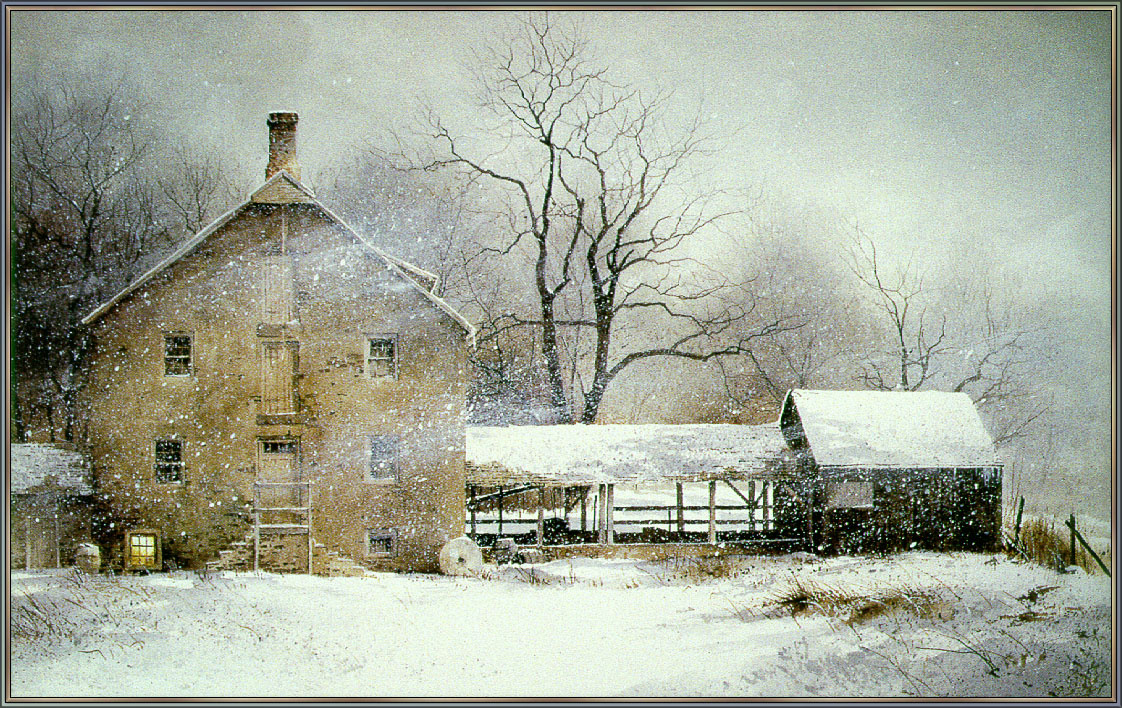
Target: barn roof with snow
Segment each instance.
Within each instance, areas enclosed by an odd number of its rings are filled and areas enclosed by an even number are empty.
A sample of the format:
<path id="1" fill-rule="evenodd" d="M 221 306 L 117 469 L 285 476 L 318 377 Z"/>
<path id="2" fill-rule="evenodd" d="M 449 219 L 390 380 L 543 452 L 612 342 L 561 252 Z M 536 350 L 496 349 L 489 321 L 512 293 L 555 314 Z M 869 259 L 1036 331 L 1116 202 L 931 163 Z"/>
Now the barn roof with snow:
<path id="1" fill-rule="evenodd" d="M 484 485 L 523 483 L 550 485 L 570 485 L 672 481 L 691 481 L 761 477 L 788 467 L 793 459 L 777 424 L 760 426 L 704 424 L 700 425 L 548 425 L 544 426 L 468 427 L 466 443 L 468 483 Z"/>
<path id="2" fill-rule="evenodd" d="M 85 457 L 77 452 L 46 444 L 11 444 L 10 449 L 10 465 L 11 493 L 16 494 L 32 493 L 48 488 L 59 488 L 77 494 L 88 494 L 92 493 L 88 478 L 88 467 Z"/>
<path id="3" fill-rule="evenodd" d="M 913 468 L 917 469 L 987 467 L 1000 465 L 992 439 L 985 430 L 972 400 L 964 393 L 932 392 L 791 390 L 785 399 L 780 418 L 785 433 L 796 449 L 805 441 L 818 467 L 855 468 Z"/>

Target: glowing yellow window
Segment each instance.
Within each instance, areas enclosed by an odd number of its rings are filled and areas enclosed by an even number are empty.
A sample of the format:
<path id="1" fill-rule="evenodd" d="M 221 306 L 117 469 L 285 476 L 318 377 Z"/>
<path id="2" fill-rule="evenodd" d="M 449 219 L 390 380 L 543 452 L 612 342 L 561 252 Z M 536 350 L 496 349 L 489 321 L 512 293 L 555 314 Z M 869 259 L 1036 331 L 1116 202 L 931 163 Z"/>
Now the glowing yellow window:
<path id="1" fill-rule="evenodd" d="M 157 561 L 156 547 L 157 539 L 154 534 L 134 533 L 129 536 L 129 563 L 130 567 L 155 568 Z"/>

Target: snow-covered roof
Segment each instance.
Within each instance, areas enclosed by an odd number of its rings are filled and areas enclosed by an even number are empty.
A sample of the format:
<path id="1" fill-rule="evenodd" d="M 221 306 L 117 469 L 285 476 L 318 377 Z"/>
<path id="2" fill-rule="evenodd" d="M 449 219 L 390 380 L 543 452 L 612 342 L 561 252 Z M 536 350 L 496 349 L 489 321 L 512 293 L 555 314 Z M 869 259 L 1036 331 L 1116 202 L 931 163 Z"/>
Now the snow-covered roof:
<path id="1" fill-rule="evenodd" d="M 456 321 L 466 331 L 469 340 L 474 347 L 475 328 L 461 315 L 442 299 L 433 294 L 430 290 L 436 286 L 436 276 L 421 269 L 389 255 L 369 242 L 315 197 L 311 191 L 284 170 L 280 170 L 264 184 L 238 205 L 224 214 L 186 241 L 176 250 L 103 304 L 83 318 L 82 324 L 87 325 L 94 322 L 127 296 L 138 289 L 155 276 L 190 253 L 209 236 L 227 224 L 241 211 L 255 201 L 258 195 L 281 183 L 299 191 L 303 197 L 301 201 L 315 205 L 333 221 L 343 228 L 359 243 L 365 246 L 382 260 L 390 270 L 403 278 L 435 306 Z M 431 279 L 431 286 L 427 281 Z"/>
<path id="2" fill-rule="evenodd" d="M 46 444 L 11 444 L 10 449 L 10 458 L 11 492 L 14 494 L 25 493 L 41 486 L 57 486 L 81 494 L 88 494 L 92 492 L 88 479 L 88 467 L 85 457 L 77 452 Z"/>
<path id="3" fill-rule="evenodd" d="M 699 425 L 565 425 L 496 427 L 468 426 L 466 434 L 466 451 L 469 482 L 477 484 L 504 484 L 511 483 L 560 484 L 631 483 L 667 480 L 688 481 L 723 478 L 732 479 L 766 475 L 779 470 L 791 459 L 778 426 L 774 424 L 761 426 L 703 424 Z"/>
<path id="4" fill-rule="evenodd" d="M 792 404 L 797 412 L 812 455 L 819 467 L 887 467 L 921 468 L 978 467 L 1000 465 L 992 439 L 985 430 L 973 402 L 965 393 L 877 391 L 838 391 L 792 390 L 785 399 L 781 420 L 786 421 Z"/>

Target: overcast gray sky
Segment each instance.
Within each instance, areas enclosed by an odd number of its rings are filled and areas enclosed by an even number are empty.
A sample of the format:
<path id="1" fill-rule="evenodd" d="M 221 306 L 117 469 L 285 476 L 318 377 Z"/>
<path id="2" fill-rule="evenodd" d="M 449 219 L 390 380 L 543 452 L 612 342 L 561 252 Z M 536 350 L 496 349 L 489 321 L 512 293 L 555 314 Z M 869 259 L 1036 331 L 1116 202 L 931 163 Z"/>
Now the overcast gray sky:
<path id="1" fill-rule="evenodd" d="M 597 52 L 626 81 L 673 89 L 685 113 L 701 107 L 713 130 L 732 137 L 713 161 L 714 180 L 735 187 L 761 185 L 779 200 L 805 202 L 858 223 L 877 240 L 923 259 L 958 258 L 969 269 L 981 254 L 998 254 L 1066 324 L 1064 361 L 1070 362 L 1073 386 L 1090 390 L 1097 417 L 1106 412 L 1110 348 L 1111 226 L 1111 15 L 1109 11 L 725 11 L 581 12 Z M 153 115 L 190 139 L 198 137 L 233 154 L 256 181 L 263 175 L 266 143 L 265 114 L 288 108 L 300 113 L 300 159 L 306 178 L 348 156 L 356 139 L 403 126 L 417 97 L 424 97 L 463 127 L 472 123 L 463 67 L 474 47 L 500 38 L 511 17 L 507 11 L 164 11 L 13 12 L 10 21 L 14 92 L 27 80 L 88 71 L 125 74 L 147 92 Z"/>
<path id="2" fill-rule="evenodd" d="M 720 179 L 742 186 L 762 183 L 776 192 L 839 210 L 878 237 L 941 251 L 946 245 L 970 244 L 1019 257 L 1026 272 L 1093 299 L 1109 286 L 1110 110 L 1110 13 L 1100 12 L 779 12 L 757 11 L 584 13 L 598 52 L 629 80 L 672 88 L 685 112 L 702 106 L 713 130 L 732 136 L 718 162 Z M 500 35 L 510 18 L 506 12 L 272 11 L 55 12 L 13 12 L 11 52 L 14 77 L 57 74 L 84 69 L 124 72 L 149 93 L 153 111 L 189 136 L 201 135 L 237 155 L 255 175 L 264 169 L 265 113 L 283 107 L 301 114 L 300 157 L 307 176 L 346 155 L 355 138 L 402 125 L 415 98 L 424 97 L 449 113 L 465 115 L 463 63 L 475 47 Z"/>

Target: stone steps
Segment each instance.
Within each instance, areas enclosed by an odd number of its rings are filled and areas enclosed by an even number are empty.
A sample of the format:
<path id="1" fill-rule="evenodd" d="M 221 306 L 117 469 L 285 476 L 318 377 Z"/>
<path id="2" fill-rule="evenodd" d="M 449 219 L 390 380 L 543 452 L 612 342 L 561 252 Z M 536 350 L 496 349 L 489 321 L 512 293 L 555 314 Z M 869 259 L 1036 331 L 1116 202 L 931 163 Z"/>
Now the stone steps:
<path id="1" fill-rule="evenodd" d="M 286 537 L 263 536 L 261 540 L 258 556 L 260 570 L 281 573 L 306 573 L 306 561 L 298 564 L 286 544 Z M 313 541 L 312 556 L 313 575 L 330 577 L 360 577 L 366 573 L 365 567 L 335 550 L 329 550 L 324 544 Z M 253 533 L 251 529 L 242 540 L 232 542 L 228 548 L 220 550 L 217 559 L 207 563 L 207 569 L 213 571 L 236 571 L 243 572 L 252 570 L 254 548 Z M 307 554 L 295 554 L 304 559 Z"/>

